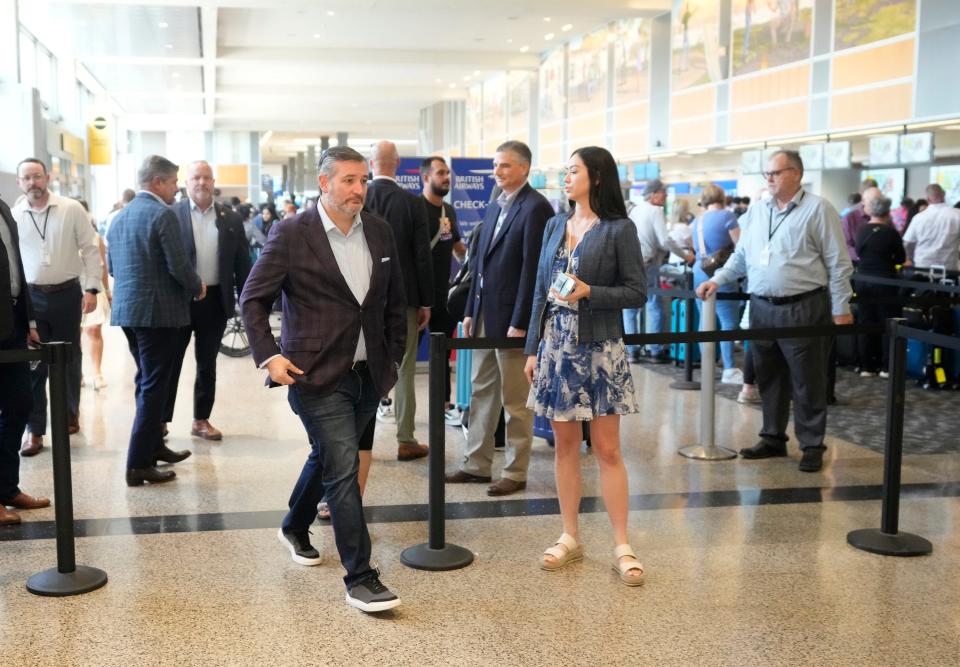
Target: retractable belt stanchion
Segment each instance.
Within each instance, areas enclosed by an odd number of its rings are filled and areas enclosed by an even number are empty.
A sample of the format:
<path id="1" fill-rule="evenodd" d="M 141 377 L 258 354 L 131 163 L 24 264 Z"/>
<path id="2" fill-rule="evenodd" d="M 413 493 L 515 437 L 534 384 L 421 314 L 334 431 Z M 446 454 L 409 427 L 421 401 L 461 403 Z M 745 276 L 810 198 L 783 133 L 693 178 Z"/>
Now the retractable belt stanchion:
<path id="1" fill-rule="evenodd" d="M 27 589 L 32 593 L 45 596 L 67 596 L 85 593 L 99 588 L 107 583 L 107 575 L 103 570 L 76 564 L 73 517 L 73 507 L 67 409 L 67 363 L 73 352 L 69 343 L 53 342 L 43 347 L 50 374 L 50 404 L 57 557 L 57 567 L 34 574 L 27 581 Z"/>
<path id="2" fill-rule="evenodd" d="M 715 446 L 715 370 L 716 342 L 706 342 L 701 344 L 701 380 L 700 409 L 701 419 L 699 444 L 685 447 L 679 450 L 679 454 L 688 458 L 700 460 L 726 460 L 738 457 L 734 450 Z M 716 327 L 716 294 L 702 302 L 701 315 L 701 331 L 714 331 Z"/>
<path id="3" fill-rule="evenodd" d="M 429 357 L 429 404 L 428 408 L 429 430 L 429 499 L 428 509 L 429 542 L 407 548 L 401 554 L 401 562 L 411 568 L 434 571 L 459 569 L 472 563 L 474 557 L 472 552 L 462 547 L 445 543 L 445 423 L 444 419 L 445 389 L 444 367 L 448 350 L 446 337 L 442 332 L 430 334 Z"/>
<path id="4" fill-rule="evenodd" d="M 906 365 L 906 338 L 898 331 L 905 319 L 888 320 L 891 370 L 887 390 L 885 449 L 881 525 L 880 529 L 863 529 L 852 531 L 847 535 L 847 542 L 856 548 L 883 555 L 900 556 L 913 556 L 926 555 L 932 553 L 932 544 L 922 537 L 898 531 L 902 456 L 902 441 L 904 424 Z"/>
<path id="5" fill-rule="evenodd" d="M 672 382 L 669 387 L 680 390 L 697 390 L 701 389 L 701 383 L 693 381 L 693 351 L 695 343 L 689 341 L 684 343 L 684 379 Z M 684 332 L 690 332 L 694 330 L 694 310 L 696 306 L 696 297 L 685 297 Z M 689 292 L 693 290 L 693 284 L 694 280 L 692 271 L 686 271 L 684 275 L 685 283 L 685 289 Z"/>

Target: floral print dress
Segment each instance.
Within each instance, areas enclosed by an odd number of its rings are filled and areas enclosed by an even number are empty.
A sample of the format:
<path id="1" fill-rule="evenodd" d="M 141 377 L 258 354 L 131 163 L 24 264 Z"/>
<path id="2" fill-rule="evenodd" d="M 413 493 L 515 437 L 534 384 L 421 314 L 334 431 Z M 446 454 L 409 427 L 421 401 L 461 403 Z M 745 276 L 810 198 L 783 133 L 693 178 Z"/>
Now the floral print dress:
<path id="1" fill-rule="evenodd" d="M 539 416 L 556 421 L 588 421 L 598 416 L 638 412 L 632 376 L 622 340 L 609 340 L 580 344 L 577 339 L 578 310 L 551 302 L 547 306 L 544 333 L 538 349 L 536 370 L 527 405 Z M 561 244 L 553 264 L 553 274 L 560 272 L 578 273 L 581 243 L 575 248 L 568 264 L 568 250 L 565 244 Z"/>

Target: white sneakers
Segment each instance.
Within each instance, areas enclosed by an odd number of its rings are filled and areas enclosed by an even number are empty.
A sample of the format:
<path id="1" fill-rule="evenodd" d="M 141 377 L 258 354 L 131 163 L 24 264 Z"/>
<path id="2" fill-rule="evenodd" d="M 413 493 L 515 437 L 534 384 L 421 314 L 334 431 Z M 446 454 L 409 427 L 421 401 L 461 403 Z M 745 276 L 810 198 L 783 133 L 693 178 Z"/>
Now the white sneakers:
<path id="1" fill-rule="evenodd" d="M 386 398 L 388 399 L 382 399 L 377 409 L 376 418 L 378 422 L 386 424 L 396 424 L 396 418 L 392 403 L 392 399 Z"/>
<path id="2" fill-rule="evenodd" d="M 445 422 L 447 426 L 454 427 L 458 427 L 462 426 L 462 411 L 456 406 L 454 406 L 445 410 Z"/>
<path id="3" fill-rule="evenodd" d="M 723 370 L 721 378 L 721 383 L 728 384 L 743 384 L 743 374 L 741 370 L 737 368 L 728 368 Z"/>

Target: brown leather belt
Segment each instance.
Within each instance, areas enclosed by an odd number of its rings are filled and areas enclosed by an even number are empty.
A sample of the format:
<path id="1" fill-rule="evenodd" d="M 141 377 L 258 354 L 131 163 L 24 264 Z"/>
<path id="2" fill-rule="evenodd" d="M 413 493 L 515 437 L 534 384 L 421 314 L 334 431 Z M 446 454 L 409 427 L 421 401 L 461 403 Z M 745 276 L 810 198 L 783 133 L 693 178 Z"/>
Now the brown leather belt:
<path id="1" fill-rule="evenodd" d="M 29 287 L 38 291 L 46 294 L 60 292 L 75 286 L 79 287 L 79 278 L 74 278 L 59 284 L 29 284 Z"/>

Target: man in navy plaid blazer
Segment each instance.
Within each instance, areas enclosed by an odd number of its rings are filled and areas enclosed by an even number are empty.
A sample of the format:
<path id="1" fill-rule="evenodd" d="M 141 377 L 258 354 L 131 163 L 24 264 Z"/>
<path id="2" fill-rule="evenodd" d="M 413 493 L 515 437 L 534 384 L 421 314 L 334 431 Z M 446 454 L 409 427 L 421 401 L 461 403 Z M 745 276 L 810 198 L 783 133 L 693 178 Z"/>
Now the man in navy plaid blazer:
<path id="1" fill-rule="evenodd" d="M 175 463 L 187 458 L 192 452 L 171 450 L 163 444 L 162 425 L 172 368 L 178 349 L 178 329 L 190 324 L 190 298 L 204 299 L 207 290 L 193 268 L 185 250 L 177 217 L 169 207 L 177 191 L 177 166 L 162 156 L 147 157 L 137 174 L 141 189 L 132 202 L 119 213 L 107 233 L 109 270 L 115 281 L 111 323 L 122 327 L 137 366 L 136 412 L 128 450 L 126 481 L 129 486 L 171 481 L 175 476 L 174 471 L 161 471 L 156 467 L 159 461 Z"/>

